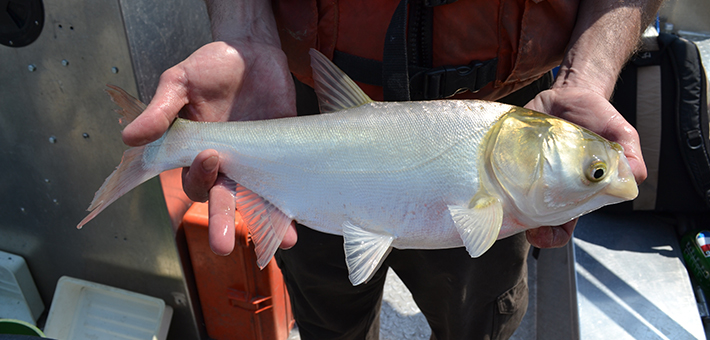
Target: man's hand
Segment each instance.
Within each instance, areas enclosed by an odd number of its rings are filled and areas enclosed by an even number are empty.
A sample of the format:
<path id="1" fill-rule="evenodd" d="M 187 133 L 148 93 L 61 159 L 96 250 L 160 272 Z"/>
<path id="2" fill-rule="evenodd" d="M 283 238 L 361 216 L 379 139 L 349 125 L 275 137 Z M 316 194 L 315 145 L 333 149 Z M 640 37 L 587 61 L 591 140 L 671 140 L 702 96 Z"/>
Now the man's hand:
<path id="1" fill-rule="evenodd" d="M 244 43 L 213 42 L 202 47 L 181 63 L 164 72 L 160 80 L 155 96 L 143 113 L 123 130 L 123 142 L 130 146 L 144 145 L 157 139 L 165 133 L 177 115 L 191 120 L 216 122 L 221 121 L 252 120 L 295 116 L 295 92 L 285 56 L 278 46 L 249 41 Z M 183 188 L 192 201 L 210 201 L 209 216 L 209 234 L 210 244 L 214 252 L 221 255 L 228 255 L 233 249 L 235 240 L 234 233 L 235 200 L 234 195 L 234 183 L 219 175 L 220 161 L 219 154 L 214 150 L 205 150 L 196 157 L 191 166 L 183 171 Z M 295 229 L 292 225 L 284 238 L 282 247 L 292 247 L 296 240 Z"/>
<path id="2" fill-rule="evenodd" d="M 641 152 L 638 133 L 613 107 L 609 102 L 619 73 L 638 45 L 640 34 L 651 22 L 659 8 L 662 0 L 581 0 L 576 23 L 569 46 L 552 89 L 542 92 L 526 105 L 527 108 L 557 116 L 584 127 L 610 140 L 622 145 L 637 183 L 642 182 L 646 177 L 646 171 Z M 529 243 L 541 248 L 561 247 L 569 241 L 577 221 L 576 219 L 561 226 L 543 227 L 526 231 Z"/>
<path id="3" fill-rule="evenodd" d="M 291 77 L 287 68 L 285 56 L 280 49 L 261 44 L 239 45 L 222 42 L 213 42 L 202 47 L 181 63 L 165 71 L 161 77 L 155 96 L 144 112 L 123 130 L 123 142 L 130 146 L 143 145 L 159 138 L 168 128 L 178 114 L 184 118 L 201 121 L 220 121 L 253 120 L 291 116 L 295 116 L 295 94 Z"/>
<path id="4" fill-rule="evenodd" d="M 646 177 L 646 169 L 641 152 L 638 134 L 634 128 L 621 116 L 605 97 L 587 89 L 572 87 L 554 87 L 552 89 L 542 92 L 525 106 L 530 109 L 550 114 L 584 127 L 602 136 L 623 146 L 625 155 L 628 161 L 637 183 L 641 183 Z M 560 226 L 546 226 L 527 231 L 527 238 L 530 243 L 540 248 L 549 248 L 560 247 L 566 244 L 572 235 L 577 219 Z"/>

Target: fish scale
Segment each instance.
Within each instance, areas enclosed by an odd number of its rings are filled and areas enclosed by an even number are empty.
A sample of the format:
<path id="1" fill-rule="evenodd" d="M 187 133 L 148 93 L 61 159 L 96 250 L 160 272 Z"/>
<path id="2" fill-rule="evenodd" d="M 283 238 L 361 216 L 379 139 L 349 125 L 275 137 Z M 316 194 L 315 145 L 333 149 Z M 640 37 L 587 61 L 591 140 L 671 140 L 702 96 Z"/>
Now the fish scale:
<path id="1" fill-rule="evenodd" d="M 438 249 L 463 245 L 445 209 L 447 204 L 464 203 L 477 189 L 475 158 L 480 140 L 496 116 L 476 114 L 476 107 L 481 108 L 483 103 L 449 101 L 440 111 L 457 119 L 429 119 L 422 125 L 421 114 L 411 107 L 423 107 L 434 103 L 371 103 L 343 112 L 301 118 L 281 119 L 278 125 L 253 122 L 238 125 L 226 124 L 212 128 L 209 133 L 210 144 L 194 142 L 209 138 L 198 133 L 168 136 L 172 143 L 195 145 L 186 157 L 188 164 L 195 155 L 206 148 L 216 149 L 224 157 L 223 170 L 228 176 L 247 188 L 259 194 L 291 217 L 312 228 L 331 234 L 341 234 L 341 226 L 347 219 L 368 225 L 375 231 L 385 228 L 398 236 L 393 245 L 399 248 L 419 248 L 423 226 L 432 225 L 442 228 L 436 233 L 450 236 L 448 240 L 436 239 Z M 419 207 L 411 203 L 411 197 L 421 197 L 436 203 Z M 372 110 L 387 110 L 387 115 L 371 115 Z M 202 123 L 178 121 L 186 126 Z M 160 156 L 168 159 L 177 157 L 166 153 Z M 291 120 L 299 121 L 295 132 Z M 266 143 L 258 136 L 269 136 Z M 444 233 L 445 228 L 454 232 Z M 396 109 L 403 105 L 408 109 Z M 462 163 L 459 159 L 471 159 Z"/>

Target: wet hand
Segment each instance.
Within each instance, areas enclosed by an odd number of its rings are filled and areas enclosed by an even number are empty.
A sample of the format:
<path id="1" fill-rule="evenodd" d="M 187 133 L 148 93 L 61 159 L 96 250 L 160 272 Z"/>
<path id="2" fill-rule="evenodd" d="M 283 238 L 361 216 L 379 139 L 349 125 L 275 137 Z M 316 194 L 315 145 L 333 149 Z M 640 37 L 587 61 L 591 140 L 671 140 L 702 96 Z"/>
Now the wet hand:
<path id="1" fill-rule="evenodd" d="M 229 255 L 233 249 L 235 244 L 235 195 L 236 183 L 219 173 L 219 155 L 217 151 L 209 149 L 202 152 L 194 159 L 191 167 L 183 169 L 183 187 L 190 200 L 203 202 L 209 199 L 209 241 L 212 251 L 219 255 Z M 288 249 L 294 246 L 297 241 L 296 225 L 292 222 L 281 243 L 280 248 Z"/>
<path id="2" fill-rule="evenodd" d="M 295 115 L 295 92 L 284 54 L 278 47 L 261 43 L 246 42 L 216 42 L 205 45 L 179 64 L 162 73 L 155 96 L 143 113 L 123 130 L 123 142 L 130 146 L 139 146 L 154 141 L 162 136 L 176 117 L 200 121 L 226 121 L 268 119 Z M 219 175 L 220 163 L 219 156 L 215 150 L 205 150 L 196 157 L 191 167 L 183 171 L 183 186 L 188 197 L 194 201 L 210 200 L 210 244 L 214 252 L 221 255 L 229 254 L 234 246 L 234 204 L 233 187 Z M 287 232 L 281 247 L 289 247 L 295 245 L 295 227 Z"/>
<path id="3" fill-rule="evenodd" d="M 641 183 L 646 178 L 647 174 L 641 151 L 638 133 L 609 102 L 604 96 L 584 88 L 574 87 L 557 87 L 540 93 L 530 102 L 525 107 L 533 110 L 550 114 L 559 117 L 586 128 L 612 141 L 619 143 L 623 148 L 637 183 Z M 559 226 L 546 226 L 526 231 L 527 239 L 531 244 L 540 248 L 551 248 L 564 246 L 570 239 L 576 225 L 577 219 Z"/>

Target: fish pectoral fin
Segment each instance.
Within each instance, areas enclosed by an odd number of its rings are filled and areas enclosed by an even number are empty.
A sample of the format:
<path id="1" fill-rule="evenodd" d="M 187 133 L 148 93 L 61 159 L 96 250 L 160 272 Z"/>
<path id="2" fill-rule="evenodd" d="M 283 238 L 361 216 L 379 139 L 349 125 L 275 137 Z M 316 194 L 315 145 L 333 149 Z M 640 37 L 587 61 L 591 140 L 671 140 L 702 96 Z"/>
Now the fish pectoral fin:
<path id="1" fill-rule="evenodd" d="M 372 101 L 353 80 L 349 77 L 332 62 L 320 52 L 314 49 L 310 49 L 311 65 L 313 70 L 314 88 L 318 98 L 321 113 L 327 113 L 360 106 L 372 102 Z"/>
<path id="2" fill-rule="evenodd" d="M 257 264 L 262 269 L 268 264 L 278 248 L 288 228 L 292 221 L 292 219 L 265 199 L 241 185 L 237 184 L 236 193 L 236 203 L 237 209 L 246 223 L 251 234 L 251 238 L 255 245 L 255 250 L 257 257 Z"/>
<path id="3" fill-rule="evenodd" d="M 452 205 L 448 206 L 449 211 L 466 248 L 471 257 L 475 258 L 480 256 L 488 250 L 495 242 L 502 226 L 503 214 L 503 210 L 502 205 L 499 199 L 488 195 L 478 197 L 478 194 L 471 202 L 469 206 Z"/>
<path id="4" fill-rule="evenodd" d="M 391 250 L 391 245 L 394 239 L 392 235 L 374 233 L 364 230 L 348 221 L 343 224 L 344 248 L 347 266 L 349 271 L 349 277 L 352 284 L 357 285 L 368 282 L 381 265 L 383 260 Z"/>

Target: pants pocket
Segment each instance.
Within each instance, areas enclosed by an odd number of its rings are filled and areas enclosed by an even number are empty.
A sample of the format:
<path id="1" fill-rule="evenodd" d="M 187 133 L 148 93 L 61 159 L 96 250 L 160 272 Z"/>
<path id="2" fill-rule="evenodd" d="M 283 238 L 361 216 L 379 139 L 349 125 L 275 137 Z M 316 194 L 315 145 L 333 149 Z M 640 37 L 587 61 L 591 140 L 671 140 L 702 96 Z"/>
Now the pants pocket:
<path id="1" fill-rule="evenodd" d="M 491 335 L 491 339 L 508 339 L 515 331 L 518 327 L 527 309 L 528 303 L 528 291 L 527 280 L 523 279 L 513 287 L 498 297 L 496 303 L 495 314 L 493 320 L 493 331 Z"/>

